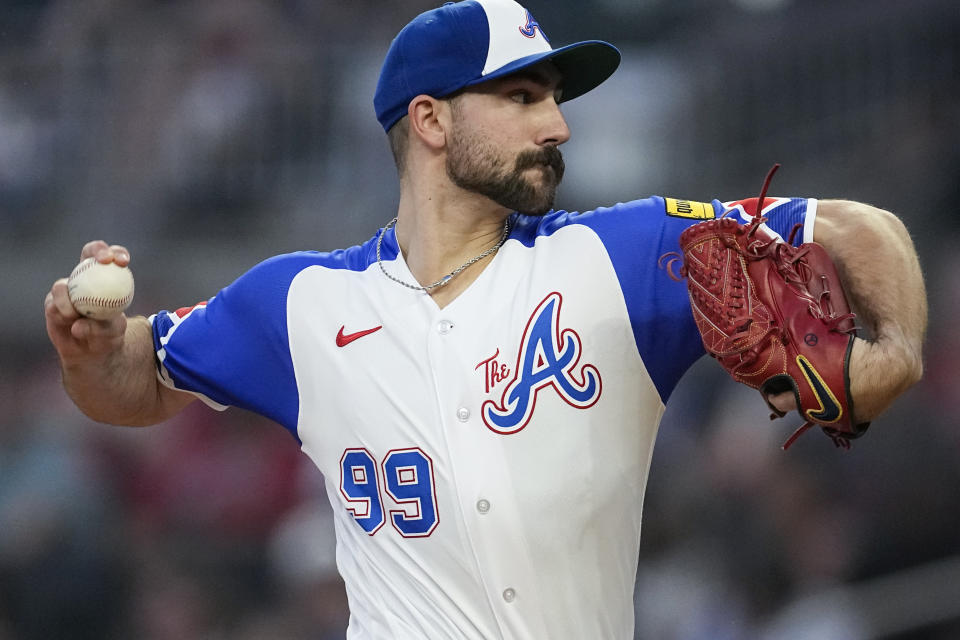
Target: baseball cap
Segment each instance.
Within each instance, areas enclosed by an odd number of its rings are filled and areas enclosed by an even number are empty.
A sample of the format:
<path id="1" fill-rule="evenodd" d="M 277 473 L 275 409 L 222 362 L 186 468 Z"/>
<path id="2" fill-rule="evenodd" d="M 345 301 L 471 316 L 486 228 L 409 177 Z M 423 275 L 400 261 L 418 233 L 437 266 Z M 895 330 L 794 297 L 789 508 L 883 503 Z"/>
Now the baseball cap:
<path id="1" fill-rule="evenodd" d="M 467 0 L 459 2 L 449 2 L 438 8 L 422 13 L 405 26 L 393 40 L 382 67 L 374 99 L 377 118 L 386 132 L 406 114 L 411 100 L 421 94 L 442 98 L 466 87 L 507 75 L 547 60 L 553 61 L 563 77 L 562 101 L 573 99 L 593 89 L 609 77 L 620 64 L 620 52 L 612 44 L 597 40 L 584 41 L 553 49 L 539 24 L 525 8 L 513 0 Z"/>

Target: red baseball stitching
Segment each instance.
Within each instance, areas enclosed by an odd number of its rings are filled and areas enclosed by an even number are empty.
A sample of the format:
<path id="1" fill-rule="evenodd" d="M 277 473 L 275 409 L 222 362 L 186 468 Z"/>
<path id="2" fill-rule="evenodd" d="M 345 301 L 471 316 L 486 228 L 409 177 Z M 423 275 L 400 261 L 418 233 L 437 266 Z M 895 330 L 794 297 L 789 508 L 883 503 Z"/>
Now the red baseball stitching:
<path id="1" fill-rule="evenodd" d="M 85 296 L 76 298 L 72 300 L 74 305 L 87 303 L 100 306 L 109 307 L 118 307 L 123 305 L 130 301 L 132 296 L 128 295 L 118 299 L 113 299 L 98 297 L 93 297 Z"/>
<path id="2" fill-rule="evenodd" d="M 132 293 L 120 298 L 112 298 L 85 296 L 74 298 L 71 294 L 70 298 L 72 303 L 76 308 L 82 305 L 90 305 L 109 309 L 124 308 L 129 304 L 132 299 Z M 78 265 L 71 274 L 70 280 L 74 280 L 78 276 L 98 264 L 94 258 L 87 258 Z M 75 282 L 74 285 L 68 287 L 68 292 L 72 293 L 76 287 Z"/>

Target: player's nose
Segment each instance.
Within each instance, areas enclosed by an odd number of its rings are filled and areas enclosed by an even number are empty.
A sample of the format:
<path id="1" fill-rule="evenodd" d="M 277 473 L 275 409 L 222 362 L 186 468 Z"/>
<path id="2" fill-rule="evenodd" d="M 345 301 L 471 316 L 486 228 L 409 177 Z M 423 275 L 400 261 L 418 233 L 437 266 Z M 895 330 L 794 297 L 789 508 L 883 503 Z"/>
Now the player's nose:
<path id="1" fill-rule="evenodd" d="M 568 141 L 571 135 L 570 130 L 560 108 L 559 104 L 554 101 L 550 100 L 544 102 L 544 111 L 540 137 L 537 144 L 558 146 Z"/>

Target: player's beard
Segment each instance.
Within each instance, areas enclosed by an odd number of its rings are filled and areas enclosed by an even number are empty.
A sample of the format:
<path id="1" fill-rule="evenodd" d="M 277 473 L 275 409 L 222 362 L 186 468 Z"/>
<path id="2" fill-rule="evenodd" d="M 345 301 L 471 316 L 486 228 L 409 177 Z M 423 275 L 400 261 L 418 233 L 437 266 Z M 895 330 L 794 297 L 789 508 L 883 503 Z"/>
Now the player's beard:
<path id="1" fill-rule="evenodd" d="M 530 215 L 543 215 L 552 209 L 558 187 L 566 168 L 561 153 L 556 145 L 520 152 L 513 161 L 505 157 L 490 143 L 475 133 L 464 133 L 462 129 L 455 129 L 449 143 L 446 164 L 446 173 L 453 183 L 462 188 L 485 196 L 510 210 Z M 536 182 L 524 175 L 532 169 L 541 173 L 542 179 Z"/>

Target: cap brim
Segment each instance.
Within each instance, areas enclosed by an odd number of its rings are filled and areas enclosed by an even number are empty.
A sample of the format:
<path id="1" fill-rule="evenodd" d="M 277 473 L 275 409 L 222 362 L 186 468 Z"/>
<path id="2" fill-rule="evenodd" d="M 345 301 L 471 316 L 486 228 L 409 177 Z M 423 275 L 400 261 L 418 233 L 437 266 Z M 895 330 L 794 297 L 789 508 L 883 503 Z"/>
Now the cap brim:
<path id="1" fill-rule="evenodd" d="M 604 41 L 592 40 L 575 43 L 556 49 L 520 58 L 468 84 L 470 86 L 506 76 L 548 60 L 556 65 L 563 79 L 561 102 L 567 101 L 585 94 L 598 86 L 611 76 L 619 66 L 622 56 L 617 48 Z"/>

